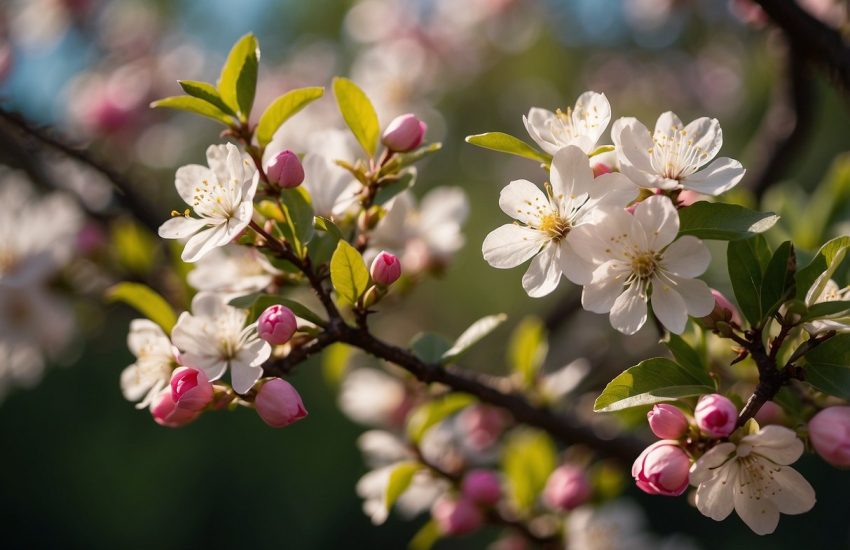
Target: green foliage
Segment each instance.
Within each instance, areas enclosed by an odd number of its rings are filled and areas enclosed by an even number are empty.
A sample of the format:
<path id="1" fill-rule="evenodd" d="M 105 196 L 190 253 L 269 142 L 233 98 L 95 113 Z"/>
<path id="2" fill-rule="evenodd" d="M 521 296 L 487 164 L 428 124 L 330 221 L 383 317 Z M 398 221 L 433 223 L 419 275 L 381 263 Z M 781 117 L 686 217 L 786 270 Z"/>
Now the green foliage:
<path id="1" fill-rule="evenodd" d="M 364 92 L 351 80 L 341 77 L 335 77 L 332 84 L 335 97 L 341 114 L 346 123 L 359 143 L 370 158 L 375 156 L 380 128 L 377 114 L 371 102 Z"/>
<path id="2" fill-rule="evenodd" d="M 850 399 L 850 334 L 839 334 L 825 341 L 805 355 L 806 369 L 805 367 L 806 381 L 819 391 L 845 399 Z"/>
<path id="3" fill-rule="evenodd" d="M 409 550 L 429 550 L 442 536 L 441 530 L 435 520 L 431 519 L 423 525 L 410 541 L 408 546 Z"/>
<path id="4" fill-rule="evenodd" d="M 347 345 L 340 343 L 335 343 L 325 349 L 322 355 L 322 371 L 326 382 L 331 386 L 336 387 L 340 385 L 343 379 L 353 353 L 353 348 Z"/>
<path id="5" fill-rule="evenodd" d="M 178 82 L 183 90 L 190 96 L 200 99 L 214 106 L 227 115 L 236 116 L 236 113 L 223 101 L 219 92 L 214 85 L 205 82 L 188 80 L 179 80 Z"/>
<path id="6" fill-rule="evenodd" d="M 434 364 L 442 362 L 444 354 L 448 351 L 451 345 L 446 339 L 439 335 L 433 333 L 425 332 L 416 335 L 412 340 L 410 344 L 410 348 L 413 354 L 422 361 L 430 364 Z"/>
<path id="7" fill-rule="evenodd" d="M 111 302 L 117 301 L 126 303 L 137 310 L 146 317 L 160 326 L 166 334 L 170 334 L 171 330 L 176 323 L 177 317 L 169 303 L 159 294 L 147 286 L 139 283 L 124 282 L 116 285 L 107 290 L 106 298 Z"/>
<path id="8" fill-rule="evenodd" d="M 736 299 L 743 315 L 754 326 L 759 326 L 763 317 L 761 294 L 763 276 L 772 255 L 763 236 L 759 235 L 750 239 L 730 242 L 727 249 L 727 262 L 730 279 Z"/>
<path id="9" fill-rule="evenodd" d="M 134 273 L 143 274 L 149 273 L 154 265 L 157 242 L 151 233 L 139 224 L 127 219 L 121 219 L 112 225 L 110 249 L 122 267 Z"/>
<path id="10" fill-rule="evenodd" d="M 340 240 L 331 259 L 330 268 L 331 282 L 339 297 L 342 301 L 353 305 L 368 288 L 370 278 L 368 270 L 360 253 L 346 241 Z"/>
<path id="11" fill-rule="evenodd" d="M 257 319 L 262 312 L 267 308 L 273 305 L 283 305 L 290 309 L 296 316 L 306 320 L 319 326 L 324 326 L 327 324 L 325 320 L 305 306 L 295 301 L 280 296 L 259 292 L 235 298 L 229 301 L 229 305 L 242 309 L 249 309 L 249 317 L 252 321 Z"/>
<path id="12" fill-rule="evenodd" d="M 521 321 L 514 331 L 509 342 L 508 353 L 509 363 L 512 371 L 518 374 L 526 387 L 532 386 L 543 363 L 548 352 L 548 344 L 545 327 L 540 319 L 535 317 L 527 317 Z"/>
<path id="13" fill-rule="evenodd" d="M 330 220 L 322 217 L 316 216 L 314 219 L 314 228 L 321 233 L 313 236 L 308 246 L 308 254 L 315 265 L 323 264 L 328 262 L 342 237 L 340 229 Z"/>
<path id="14" fill-rule="evenodd" d="M 796 269 L 796 258 L 792 244 L 787 240 L 777 248 L 765 269 L 760 289 L 760 302 L 761 314 L 765 319 L 774 314 L 785 301 L 793 297 L 795 288 L 795 282 L 794 277 Z"/>
<path id="15" fill-rule="evenodd" d="M 402 192 L 414 186 L 416 175 L 415 170 L 411 170 L 399 176 L 395 181 L 391 181 L 381 186 L 372 203 L 381 206 L 385 204 L 390 200 Z"/>
<path id="16" fill-rule="evenodd" d="M 221 71 L 218 83 L 218 90 L 222 99 L 232 110 L 237 112 L 243 122 L 247 120 L 251 110 L 255 96 L 259 62 L 259 47 L 256 37 L 250 33 L 245 35 L 233 46 Z"/>
<path id="17" fill-rule="evenodd" d="M 407 434 L 409 439 L 416 444 L 420 442 L 429 429 L 451 415 L 476 402 L 475 398 L 467 394 L 453 393 L 426 402 L 414 409 L 407 420 Z"/>
<path id="18" fill-rule="evenodd" d="M 813 295 L 820 295 L 823 289 L 836 270 L 844 259 L 850 246 L 850 236 L 842 236 L 831 240 L 822 246 L 810 263 L 796 273 L 796 296 L 798 300 L 805 301 L 808 292 L 816 285 Z"/>
<path id="19" fill-rule="evenodd" d="M 595 412 L 609 412 L 637 406 L 648 405 L 660 402 L 675 400 L 684 397 L 699 395 L 714 391 L 712 379 L 704 370 L 682 365 L 665 358 L 653 358 L 641 362 L 625 371 L 611 381 L 596 400 L 594 407 Z"/>
<path id="20" fill-rule="evenodd" d="M 668 333 L 664 342 L 673 355 L 677 363 L 691 370 L 704 371 L 705 367 L 698 353 L 681 337 L 672 333 Z"/>
<path id="21" fill-rule="evenodd" d="M 441 362 L 446 363 L 454 361 L 469 349 L 494 330 L 507 319 L 507 315 L 503 314 L 497 314 L 484 317 L 475 322 L 460 335 L 451 348 L 446 351 L 441 357 Z"/>
<path id="22" fill-rule="evenodd" d="M 290 244 L 299 257 L 304 258 L 307 253 L 307 244 L 311 241 L 314 231 L 313 211 L 307 190 L 299 186 L 293 189 L 284 189 L 281 193 L 281 205 L 284 218 L 284 223 L 280 226 L 284 237 Z"/>
<path id="23" fill-rule="evenodd" d="M 414 151 L 406 153 L 396 153 L 380 170 L 379 175 L 383 176 L 395 173 L 442 149 L 442 144 L 438 142 L 428 144 Z"/>
<path id="24" fill-rule="evenodd" d="M 149 105 L 153 108 L 158 108 L 162 107 L 191 112 L 213 119 L 229 127 L 233 122 L 231 117 L 212 104 L 196 97 L 186 96 L 173 96 L 154 101 Z"/>
<path id="25" fill-rule="evenodd" d="M 384 503 L 387 510 L 389 511 L 398 498 L 404 493 L 410 485 L 416 473 L 425 467 L 416 461 L 406 461 L 396 464 L 390 474 L 388 482 L 386 487 Z"/>
<path id="26" fill-rule="evenodd" d="M 731 241 L 750 238 L 768 230 L 778 221 L 779 217 L 772 213 L 757 212 L 738 205 L 700 201 L 679 211 L 680 219 L 680 235 L 692 235 L 703 239 Z"/>
<path id="27" fill-rule="evenodd" d="M 500 132 L 489 132 L 466 137 L 466 142 L 480 147 L 518 156 L 532 160 L 547 165 L 551 163 L 552 157 L 545 153 L 538 150 L 520 139 L 508 134 Z"/>
<path id="28" fill-rule="evenodd" d="M 522 514 L 528 514 L 532 509 L 549 476 L 557 465 L 557 458 L 555 445 L 548 435 L 539 431 L 527 429 L 514 431 L 506 441 L 502 453 L 501 462 L 507 485 L 507 492 L 513 506 Z"/>
<path id="29" fill-rule="evenodd" d="M 836 300 L 816 303 L 808 307 L 801 321 L 808 321 L 828 317 L 835 317 L 845 315 L 850 313 L 850 301 Z"/>
<path id="30" fill-rule="evenodd" d="M 296 114 L 313 101 L 322 97 L 325 89 L 321 87 L 306 87 L 289 91 L 276 99 L 269 105 L 261 116 L 256 131 L 256 136 L 259 144 L 262 148 L 271 141 L 275 133 L 283 123 Z"/>

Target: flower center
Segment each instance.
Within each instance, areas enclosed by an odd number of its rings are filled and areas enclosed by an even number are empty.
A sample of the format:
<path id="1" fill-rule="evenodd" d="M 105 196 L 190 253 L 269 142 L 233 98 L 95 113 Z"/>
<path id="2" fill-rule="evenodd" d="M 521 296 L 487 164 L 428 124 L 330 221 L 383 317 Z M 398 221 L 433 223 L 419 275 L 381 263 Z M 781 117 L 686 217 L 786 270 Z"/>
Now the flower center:
<path id="1" fill-rule="evenodd" d="M 570 222 L 556 214 L 552 213 L 542 217 L 540 224 L 540 230 L 548 234 L 554 241 L 559 241 L 565 237 L 569 232 L 571 228 Z"/>
<path id="2" fill-rule="evenodd" d="M 193 195 L 193 207 L 198 214 L 203 216 L 212 217 L 231 218 L 234 212 L 233 195 L 232 191 L 219 182 L 212 183 L 208 180 L 204 179 L 199 186 L 195 187 Z"/>
<path id="3" fill-rule="evenodd" d="M 644 252 L 636 254 L 632 258 L 631 265 L 632 271 L 639 280 L 649 280 L 657 270 L 660 259 L 660 255 L 654 253 Z"/>
<path id="4" fill-rule="evenodd" d="M 669 133 L 656 133 L 653 137 L 653 147 L 649 150 L 653 165 L 667 179 L 680 180 L 692 174 L 698 165 L 704 163 L 708 156 L 703 148 L 695 144 L 693 138 L 681 126 L 673 126 Z"/>

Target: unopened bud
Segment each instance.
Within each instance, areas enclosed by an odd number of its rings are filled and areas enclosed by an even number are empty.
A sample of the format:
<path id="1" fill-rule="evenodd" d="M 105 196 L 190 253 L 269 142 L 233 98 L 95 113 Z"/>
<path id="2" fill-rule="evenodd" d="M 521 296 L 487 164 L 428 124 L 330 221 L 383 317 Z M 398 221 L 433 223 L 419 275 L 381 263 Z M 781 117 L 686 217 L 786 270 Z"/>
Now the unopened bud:
<path id="1" fill-rule="evenodd" d="M 571 510 L 587 502 L 592 493 L 592 487 L 585 472 L 579 467 L 567 464 L 561 466 L 554 470 L 547 480 L 543 493 L 543 501 L 553 509 Z"/>
<path id="2" fill-rule="evenodd" d="M 299 186 L 304 180 L 305 175 L 303 167 L 300 160 L 296 154 L 288 150 L 284 150 L 276 155 L 268 164 L 266 172 L 269 181 L 283 188 L 293 188 Z"/>
<path id="3" fill-rule="evenodd" d="M 480 505 L 487 506 L 495 506 L 499 501 L 502 494 L 501 484 L 499 478 L 495 472 L 483 469 L 476 469 L 468 472 L 463 480 L 461 489 L 463 496 Z"/>
<path id="4" fill-rule="evenodd" d="M 394 255 L 386 251 L 382 251 L 376 256 L 371 265 L 370 272 L 373 281 L 378 284 L 384 286 L 388 286 L 395 282 L 401 276 L 401 264 L 398 258 Z"/>
<path id="5" fill-rule="evenodd" d="M 678 408 L 672 405 L 663 403 L 657 404 L 647 413 L 647 418 L 651 429 L 654 434 L 661 439 L 678 439 L 686 433 L 689 423 L 683 412 Z"/>
<path id="6" fill-rule="evenodd" d="M 165 388 L 155 397 L 151 404 L 150 409 L 152 416 L 156 423 L 162 426 L 175 428 L 189 424 L 193 421 L 200 415 L 199 411 L 192 410 L 178 407 L 172 398 L 172 392 L 171 388 Z"/>
<path id="7" fill-rule="evenodd" d="M 697 425 L 703 433 L 715 438 L 723 438 L 728 436 L 734 431 L 737 420 L 737 410 L 732 401 L 720 394 L 703 395 L 699 400 L 695 409 L 694 415 Z"/>
<path id="8" fill-rule="evenodd" d="M 715 301 L 715 306 L 712 312 L 708 315 L 698 320 L 701 325 L 708 329 L 722 331 L 721 323 L 729 324 L 733 323 L 739 327 L 743 325 L 743 320 L 736 306 L 724 295 L 715 289 L 711 289 L 711 293 Z"/>
<path id="9" fill-rule="evenodd" d="M 269 426 L 278 428 L 287 426 L 303 418 L 308 414 L 298 393 L 292 385 L 279 378 L 272 378 L 261 385 L 254 402 L 258 414 Z"/>
<path id="10" fill-rule="evenodd" d="M 639 489 L 649 494 L 672 496 L 677 496 L 683 493 L 689 484 L 690 459 L 676 441 L 662 440 L 647 447 L 635 461 L 632 468 L 632 474 Z"/>
<path id="11" fill-rule="evenodd" d="M 390 150 L 394 152 L 408 152 L 416 148 L 422 143 L 427 127 L 425 123 L 412 114 L 406 114 L 397 117 L 388 125 L 382 136 L 382 143 Z"/>
<path id="12" fill-rule="evenodd" d="M 809 422 L 809 435 L 815 451 L 826 461 L 835 466 L 845 468 L 850 467 L 850 406 L 837 406 L 824 409 L 815 415 Z"/>
<path id="13" fill-rule="evenodd" d="M 257 329 L 259 337 L 266 341 L 272 345 L 281 345 L 287 342 L 291 339 L 297 328 L 297 321 L 295 316 L 291 310 L 283 305 L 276 304 L 266 308 L 258 318 Z"/>
<path id="14" fill-rule="evenodd" d="M 463 497 L 457 499 L 444 495 L 435 502 L 431 511 L 434 520 L 443 534 L 450 535 L 460 535 L 474 532 L 482 526 L 484 520 L 482 512 L 474 503 Z"/>
<path id="15" fill-rule="evenodd" d="M 204 372 L 190 367 L 179 367 L 172 374 L 170 383 L 172 400 L 178 408 L 198 412 L 205 408 L 213 399 L 213 388 Z"/>

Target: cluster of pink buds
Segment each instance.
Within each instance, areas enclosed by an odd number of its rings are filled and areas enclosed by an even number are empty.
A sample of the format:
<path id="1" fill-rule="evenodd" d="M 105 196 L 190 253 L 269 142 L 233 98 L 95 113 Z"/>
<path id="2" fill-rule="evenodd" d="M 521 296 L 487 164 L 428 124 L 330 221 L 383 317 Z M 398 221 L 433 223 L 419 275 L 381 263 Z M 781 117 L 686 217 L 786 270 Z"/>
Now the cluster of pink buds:
<path id="1" fill-rule="evenodd" d="M 497 505 L 502 496 L 502 487 L 501 482 L 497 474 L 491 470 L 475 469 L 468 472 L 463 478 L 459 495 L 445 495 L 435 502 L 431 511 L 434 520 L 443 534 L 448 535 L 462 535 L 476 531 L 483 525 L 485 518 L 485 510 Z"/>
<path id="2" fill-rule="evenodd" d="M 648 422 L 653 433 L 661 439 L 645 449 L 635 461 L 632 468 L 632 475 L 638 487 L 646 493 L 669 496 L 678 496 L 686 490 L 689 484 L 689 472 L 692 459 L 681 443 L 691 430 L 691 422 L 682 410 L 675 406 L 662 403 L 654 406 L 647 414 Z M 703 395 L 697 403 L 693 416 L 693 423 L 703 436 L 714 439 L 722 439 L 728 437 L 736 428 L 738 412 L 731 400 L 719 394 Z"/>

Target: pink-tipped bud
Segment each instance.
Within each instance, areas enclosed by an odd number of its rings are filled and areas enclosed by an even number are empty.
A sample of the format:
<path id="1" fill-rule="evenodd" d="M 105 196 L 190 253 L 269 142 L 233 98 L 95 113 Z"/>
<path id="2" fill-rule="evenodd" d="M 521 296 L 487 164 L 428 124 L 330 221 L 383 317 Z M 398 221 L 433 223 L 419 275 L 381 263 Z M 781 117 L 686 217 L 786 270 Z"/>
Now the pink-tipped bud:
<path id="1" fill-rule="evenodd" d="M 303 167 L 300 160 L 296 154 L 289 150 L 284 150 L 276 155 L 268 164 L 266 174 L 269 181 L 283 188 L 293 188 L 299 186 L 304 180 L 305 175 Z"/>
<path id="2" fill-rule="evenodd" d="M 810 420 L 808 425 L 810 438 L 815 451 L 826 461 L 835 466 L 845 468 L 850 467 L 850 406 L 836 406 L 827 408 L 819 412 Z"/>
<path id="3" fill-rule="evenodd" d="M 303 418 L 308 414 L 298 393 L 292 385 L 279 378 L 273 378 L 262 384 L 258 392 L 254 403 L 258 414 L 269 426 L 278 428 L 287 426 Z"/>
<path id="4" fill-rule="evenodd" d="M 678 439 L 684 435 L 688 428 L 688 420 L 682 411 L 673 405 L 661 403 L 654 406 L 647 414 L 647 418 L 651 429 L 654 434 L 661 439 Z"/>
<path id="5" fill-rule="evenodd" d="M 258 318 L 257 329 L 259 337 L 266 341 L 272 345 L 281 345 L 287 342 L 291 339 L 297 328 L 297 321 L 295 316 L 291 310 L 283 305 L 275 304 L 265 309 Z"/>
<path id="6" fill-rule="evenodd" d="M 477 451 L 483 451 L 495 444 L 505 429 L 507 423 L 507 419 L 503 411 L 494 407 L 480 404 L 464 409 L 458 418 L 458 423 L 464 435 L 464 441 Z"/>
<path id="7" fill-rule="evenodd" d="M 786 421 L 784 410 L 776 403 L 772 401 L 766 401 L 761 407 L 754 417 L 757 423 L 762 427 L 768 425 L 783 425 Z"/>
<path id="8" fill-rule="evenodd" d="M 178 407 L 172 398 L 172 392 L 171 388 L 165 388 L 156 396 L 151 404 L 150 409 L 152 415 L 156 423 L 162 426 L 175 428 L 189 424 L 193 421 L 200 415 L 200 411 L 183 408 Z"/>
<path id="9" fill-rule="evenodd" d="M 464 478 L 462 484 L 461 491 L 464 497 L 480 505 L 487 506 L 493 506 L 498 503 L 502 495 L 501 483 L 496 473 L 490 470 L 476 469 L 468 472 Z"/>
<path id="10" fill-rule="evenodd" d="M 481 510 L 472 502 L 462 497 L 457 499 L 444 495 L 435 502 L 431 510 L 432 516 L 442 533 L 448 535 L 460 535 L 474 532 L 482 526 L 484 519 Z"/>
<path id="11" fill-rule="evenodd" d="M 170 383 L 172 400 L 178 408 L 198 412 L 205 408 L 213 399 L 214 393 L 212 385 L 203 371 L 188 367 L 179 367 L 173 372 Z"/>
<path id="12" fill-rule="evenodd" d="M 425 123 L 412 114 L 404 114 L 393 119 L 385 130 L 382 137 L 382 143 L 390 150 L 394 152 L 407 152 L 416 148 L 422 143 L 427 127 Z"/>
<path id="13" fill-rule="evenodd" d="M 592 494 L 592 487 L 586 473 L 577 466 L 567 464 L 559 467 L 550 474 L 543 491 L 543 501 L 553 509 L 571 510 L 587 502 Z"/>
<path id="14" fill-rule="evenodd" d="M 592 165 L 592 169 L 594 177 L 598 177 L 605 174 L 612 172 L 612 168 L 603 162 L 599 162 Z"/>
<path id="15" fill-rule="evenodd" d="M 728 436 L 734 431 L 737 420 L 737 411 L 736 407 L 731 400 L 720 394 L 703 395 L 699 400 L 695 409 L 694 415 L 697 425 L 703 433 L 715 438 L 723 438 Z"/>
<path id="16" fill-rule="evenodd" d="M 724 295 L 715 289 L 710 289 L 715 301 L 715 306 L 712 312 L 707 316 L 700 319 L 702 325 L 712 330 L 718 322 L 733 323 L 741 327 L 743 323 L 742 318 L 736 306 Z"/>
<path id="17" fill-rule="evenodd" d="M 382 251 L 376 256 L 371 265 L 370 272 L 373 281 L 377 284 L 384 286 L 388 286 L 395 282 L 401 276 L 401 264 L 398 258 L 394 255 L 386 251 Z"/>
<path id="18" fill-rule="evenodd" d="M 651 445 L 642 452 L 633 464 L 632 473 L 638 488 L 649 494 L 672 496 L 677 496 L 683 493 L 689 485 L 690 458 L 675 440 L 662 440 Z"/>

